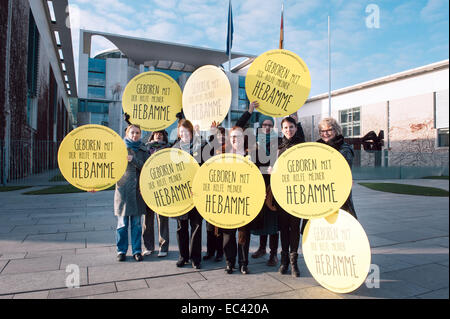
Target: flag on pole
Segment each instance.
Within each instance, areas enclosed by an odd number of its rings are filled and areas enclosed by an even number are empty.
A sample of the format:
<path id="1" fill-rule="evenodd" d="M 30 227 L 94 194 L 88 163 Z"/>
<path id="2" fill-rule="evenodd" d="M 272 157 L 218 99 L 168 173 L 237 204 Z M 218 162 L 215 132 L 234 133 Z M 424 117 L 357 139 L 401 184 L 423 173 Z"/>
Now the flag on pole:
<path id="1" fill-rule="evenodd" d="M 228 20 L 227 39 L 227 44 L 226 53 L 229 57 L 231 55 L 231 51 L 233 38 L 233 31 L 234 33 L 233 26 L 233 22 L 232 11 L 231 0 L 229 1 Z"/>
<path id="2" fill-rule="evenodd" d="M 280 36 L 279 49 L 283 49 L 284 41 L 284 27 L 283 18 L 284 4 L 282 4 L 281 19 L 280 32 Z"/>

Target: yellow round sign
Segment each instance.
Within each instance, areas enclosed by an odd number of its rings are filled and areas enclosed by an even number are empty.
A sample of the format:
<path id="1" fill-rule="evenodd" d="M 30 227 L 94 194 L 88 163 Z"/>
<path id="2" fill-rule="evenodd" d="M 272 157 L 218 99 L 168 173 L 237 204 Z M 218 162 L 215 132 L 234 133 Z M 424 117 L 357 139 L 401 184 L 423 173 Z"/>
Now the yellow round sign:
<path id="1" fill-rule="evenodd" d="M 182 95 L 181 90 L 177 82 L 171 77 L 165 73 L 154 71 L 149 71 L 138 75 L 131 79 L 125 88 L 122 98 L 123 111 L 130 115 L 130 122 L 134 124 L 140 125 L 141 129 L 148 131 L 153 131 L 162 130 L 170 126 L 177 119 L 176 114 L 180 112 L 182 108 Z"/>
<path id="2" fill-rule="evenodd" d="M 350 193 L 352 185 L 352 176 L 350 167 L 344 157 L 335 149 L 325 144 L 314 142 L 297 144 L 285 151 L 277 160 L 272 170 L 271 181 L 271 188 L 274 196 L 280 206 L 286 211 L 296 217 L 309 219 L 325 217 L 337 211 L 346 201 Z"/>
<path id="3" fill-rule="evenodd" d="M 199 165 L 193 157 L 187 153 L 179 149 L 173 148 L 168 148 L 156 152 L 149 157 L 141 170 L 140 179 L 140 189 L 143 199 L 150 208 L 159 214 L 168 217 L 176 217 L 185 214 L 194 207 L 192 195 L 192 182 L 199 167 Z"/>
<path id="4" fill-rule="evenodd" d="M 209 65 L 205 65 L 196 70 L 188 79 L 183 90 L 183 111 L 186 117 L 194 126 L 198 125 L 200 130 L 205 131 L 209 130 L 213 121 L 220 123 L 225 119 L 231 104 L 232 90 L 228 78 L 222 70 L 215 66 Z"/>
<path id="5" fill-rule="evenodd" d="M 309 71 L 304 61 L 296 54 L 287 50 L 281 49 L 267 51 L 254 60 L 247 73 L 245 83 L 245 88 L 249 101 L 258 101 L 260 106 L 257 110 L 266 115 L 274 117 L 280 117 L 287 116 L 297 111 L 305 102 L 309 94 L 311 87 L 311 80 Z"/>
<path id="6" fill-rule="evenodd" d="M 125 144 L 121 137 L 111 129 L 105 126 L 91 124 L 93 125 L 83 125 L 70 132 L 64 139 L 61 144 L 58 151 L 58 163 L 61 173 L 68 182 L 77 188 L 88 191 L 98 191 L 108 188 L 116 183 L 124 174 L 128 163 L 127 158 L 128 152 Z"/>
<path id="7" fill-rule="evenodd" d="M 263 177 L 257 166 L 246 157 L 239 155 L 228 153 L 213 156 L 201 166 L 194 179 L 193 188 L 195 206 L 204 219 L 209 223 L 218 227 L 228 229 L 238 228 L 244 226 L 252 221 L 259 213 L 263 205 L 265 198 L 265 185 Z"/>
<path id="8" fill-rule="evenodd" d="M 371 254 L 370 245 L 366 233 L 358 221 L 348 213 L 343 210 L 340 210 L 325 218 L 309 220 L 304 231 L 302 241 L 302 250 L 307 267 L 317 282 L 324 287 L 334 292 L 341 293 L 347 293 L 356 290 L 366 280 L 371 264 Z"/>

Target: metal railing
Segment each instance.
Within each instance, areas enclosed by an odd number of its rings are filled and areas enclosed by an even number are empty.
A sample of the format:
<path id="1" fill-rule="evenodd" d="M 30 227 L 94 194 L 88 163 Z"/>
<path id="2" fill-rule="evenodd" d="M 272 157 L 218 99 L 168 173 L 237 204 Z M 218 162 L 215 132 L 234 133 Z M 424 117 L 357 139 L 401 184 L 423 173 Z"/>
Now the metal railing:
<path id="1" fill-rule="evenodd" d="M 6 149 L 7 146 L 3 140 L 0 140 L 0 159 L 1 163 L 0 170 L 1 183 L 22 179 L 37 174 L 43 173 L 58 168 L 57 158 L 57 154 L 60 142 L 37 140 L 11 140 L 9 144 L 9 150 Z"/>
<path id="2" fill-rule="evenodd" d="M 386 150 L 378 151 L 365 151 L 355 151 L 352 171 L 354 179 L 420 178 L 426 176 L 440 176 L 449 174 L 449 155 L 448 151 L 427 153 L 423 152 L 414 153 L 396 152 Z M 47 173 L 54 174 L 54 169 L 58 169 L 57 154 L 60 142 L 37 140 L 12 140 L 10 144 L 9 157 L 9 169 L 7 165 L 6 155 L 7 157 L 6 147 L 4 141 L 0 140 L 0 183 L 15 181 L 38 174 Z"/>

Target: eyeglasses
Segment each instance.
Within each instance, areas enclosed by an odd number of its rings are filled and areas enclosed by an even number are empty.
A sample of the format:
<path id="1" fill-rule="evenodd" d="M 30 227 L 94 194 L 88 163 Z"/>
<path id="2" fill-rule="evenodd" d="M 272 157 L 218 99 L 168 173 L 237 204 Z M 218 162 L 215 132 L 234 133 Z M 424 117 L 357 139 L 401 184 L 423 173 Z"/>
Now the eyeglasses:
<path id="1" fill-rule="evenodd" d="M 271 124 L 262 124 L 262 127 L 273 127 L 273 125 Z"/>
<path id="2" fill-rule="evenodd" d="M 330 134 L 335 131 L 333 130 L 335 129 L 329 129 L 327 130 L 319 130 L 319 133 L 322 134 L 326 133 Z"/>

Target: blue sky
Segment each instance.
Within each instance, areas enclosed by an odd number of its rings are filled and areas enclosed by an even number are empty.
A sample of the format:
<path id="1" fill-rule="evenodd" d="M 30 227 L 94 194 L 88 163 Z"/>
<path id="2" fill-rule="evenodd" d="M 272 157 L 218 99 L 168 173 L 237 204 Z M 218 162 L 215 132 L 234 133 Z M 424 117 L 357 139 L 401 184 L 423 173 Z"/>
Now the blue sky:
<path id="1" fill-rule="evenodd" d="M 234 29 L 233 51 L 257 55 L 269 50 L 278 48 L 281 10 L 281 6 L 284 1 L 284 29 L 285 49 L 295 52 L 306 62 L 311 74 L 312 84 L 310 97 L 328 91 L 328 63 L 327 16 L 331 19 L 332 90 L 337 89 L 446 59 L 449 55 L 449 0 L 332 0 L 232 0 Z M 79 32 L 80 28 L 216 49 L 225 51 L 226 46 L 228 1 L 188 0 L 69 0 L 74 51 L 77 69 Z M 115 47 L 112 43 L 100 37 L 93 37 L 93 53 Z M 379 28 L 372 27 L 376 12 L 372 10 L 366 11 L 369 5 L 375 5 L 379 13 Z"/>

